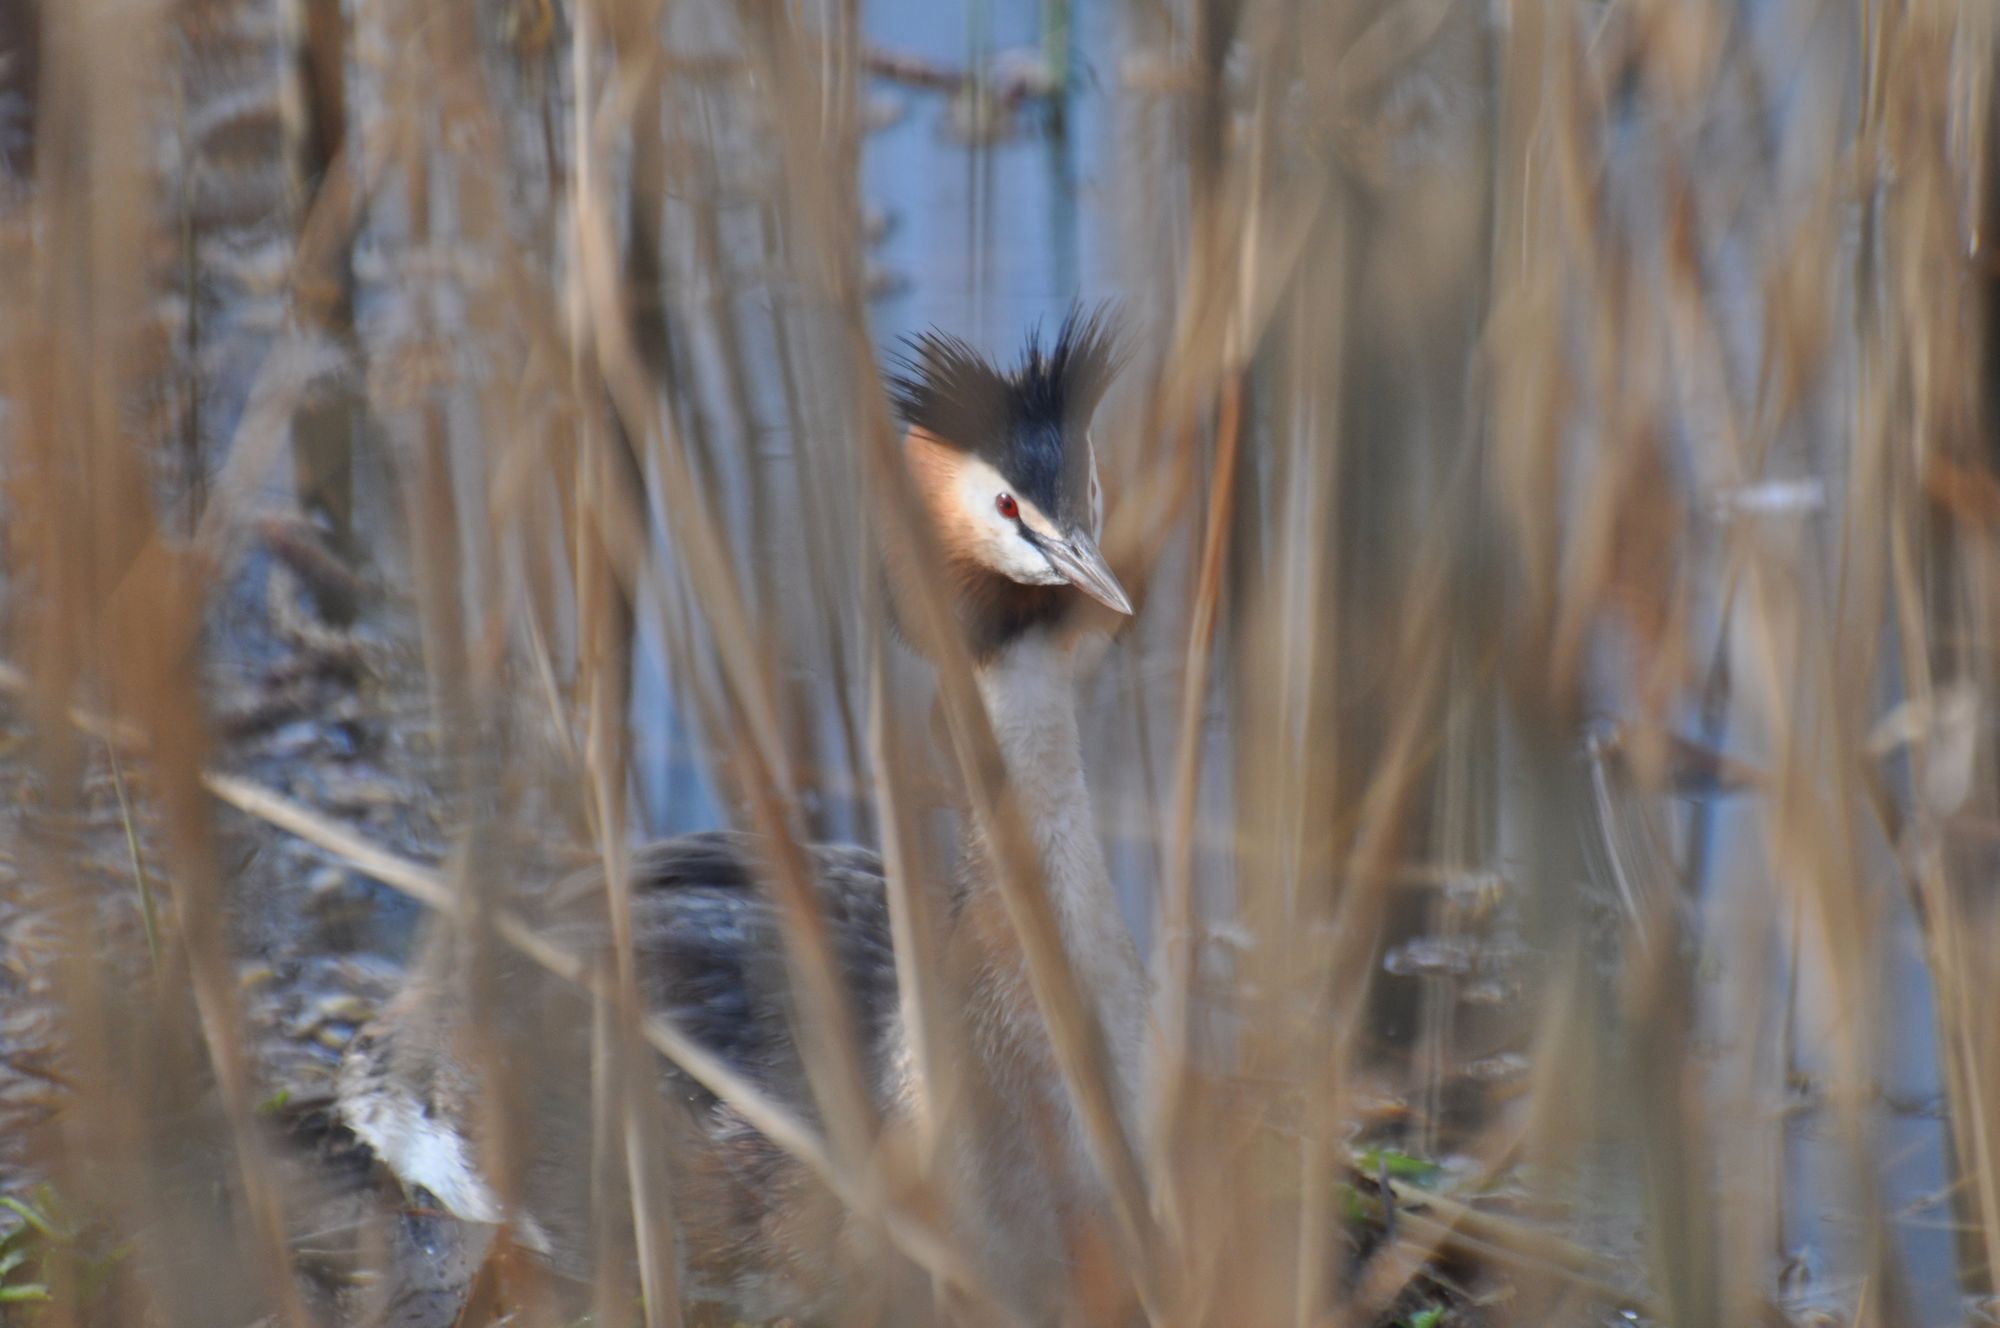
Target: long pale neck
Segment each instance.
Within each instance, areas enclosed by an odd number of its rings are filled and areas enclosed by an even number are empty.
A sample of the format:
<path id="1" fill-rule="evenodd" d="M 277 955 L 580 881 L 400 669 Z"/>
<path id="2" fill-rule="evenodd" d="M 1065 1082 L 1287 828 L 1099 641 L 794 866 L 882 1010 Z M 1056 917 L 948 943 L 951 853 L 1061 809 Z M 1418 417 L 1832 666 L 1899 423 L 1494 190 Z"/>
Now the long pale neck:
<path id="1" fill-rule="evenodd" d="M 1034 834 L 1049 893 L 1072 964 L 1096 1007 L 1130 1104 L 1144 1031 L 1145 979 L 1135 945 L 1123 922 L 1097 834 L 1084 773 L 1075 702 L 1074 650 L 1035 632 L 1014 643 L 978 672 L 978 681 L 1011 784 Z"/>

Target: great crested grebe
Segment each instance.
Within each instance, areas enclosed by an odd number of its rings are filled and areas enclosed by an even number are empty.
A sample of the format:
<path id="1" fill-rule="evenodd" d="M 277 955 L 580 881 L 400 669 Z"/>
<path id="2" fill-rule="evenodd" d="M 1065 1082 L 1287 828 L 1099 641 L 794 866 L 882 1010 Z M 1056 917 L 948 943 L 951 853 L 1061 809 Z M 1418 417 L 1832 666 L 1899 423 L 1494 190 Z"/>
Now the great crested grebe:
<path id="1" fill-rule="evenodd" d="M 1001 370 L 958 339 L 933 333 L 914 341 L 890 388 L 906 427 L 904 457 L 942 554 L 942 572 L 1014 794 L 1029 824 L 1069 958 L 1105 1032 L 1118 1102 L 1131 1126 L 1145 1018 L 1146 976 L 1117 906 L 1090 810 L 1074 704 L 1072 667 L 1084 596 L 1124 615 L 1132 606 L 1097 548 L 1103 508 L 1088 424 L 1116 366 L 1111 334 L 1102 316 L 1071 314 L 1046 350 L 1032 333 L 1018 365 Z M 480 1098 L 465 1042 L 481 1027 L 532 1028 L 545 1018 L 551 985 L 504 956 L 482 984 L 484 1020 L 473 1021 L 449 930 L 422 952 L 404 989 L 356 1039 L 342 1068 L 338 1109 L 355 1132 L 404 1182 L 421 1186 L 459 1217 L 487 1224 L 509 1219 L 552 1254 L 579 1247 L 589 1224 L 587 1070 L 574 1026 L 516 1040 L 534 1059 L 523 1128 L 513 1132 L 520 1209 L 509 1214 L 481 1164 Z M 964 1067 L 985 1106 L 978 1138 L 951 1162 L 959 1233 L 985 1280 L 1030 1321 L 1050 1318 L 1066 1283 L 1070 1224 L 1103 1201 L 1090 1149 L 1057 1070 L 985 844 L 972 836 L 949 900 L 947 956 L 963 1001 Z M 792 1034 L 777 914 L 759 885 L 758 841 L 744 834 L 700 833 L 651 844 L 632 856 L 633 928 L 644 1000 L 787 1103 L 810 1113 L 810 1095 Z M 850 1297 L 839 1204 L 729 1107 L 669 1072 L 671 1192 L 689 1298 L 719 1301 L 743 1319 L 822 1317 Z M 900 1015 L 880 861 L 861 848 L 821 846 L 810 851 L 876 1101 L 890 1125 L 910 1115 L 918 1098 L 913 1056 Z M 579 877 L 557 895 L 601 899 L 601 882 Z M 601 923 L 584 921 L 577 936 L 601 946 Z"/>

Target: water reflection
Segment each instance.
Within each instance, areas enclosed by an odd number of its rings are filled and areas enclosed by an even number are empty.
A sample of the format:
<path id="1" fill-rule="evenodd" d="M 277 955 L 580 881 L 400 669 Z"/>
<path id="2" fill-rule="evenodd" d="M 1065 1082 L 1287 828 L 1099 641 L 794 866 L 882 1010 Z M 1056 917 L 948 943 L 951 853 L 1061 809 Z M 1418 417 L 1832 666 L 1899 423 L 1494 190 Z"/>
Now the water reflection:
<path id="1" fill-rule="evenodd" d="M 1116 295 L 1115 274 L 1095 242 L 1107 228 L 1109 176 L 1101 154 L 1113 127 L 1107 83 L 1113 64 L 1110 6 L 1078 6 L 1074 17 L 1074 76 L 1060 118 L 1032 104 L 1015 112 L 1013 130 L 977 142 L 958 130 L 949 97 L 896 90 L 912 104 L 897 123 L 871 137 L 863 152 L 863 198 L 887 211 L 892 226 L 878 258 L 906 284 L 873 304 L 877 340 L 884 346 L 930 325 L 948 329 L 989 350 L 1010 350 L 1026 326 L 1055 323 L 1074 300 L 1096 300 Z M 946 65 L 963 66 L 993 53 L 1035 48 L 1040 38 L 1036 5 L 996 6 L 986 17 L 984 34 L 966 8 L 907 0 L 882 0 L 869 6 L 866 26 L 871 38 Z"/>

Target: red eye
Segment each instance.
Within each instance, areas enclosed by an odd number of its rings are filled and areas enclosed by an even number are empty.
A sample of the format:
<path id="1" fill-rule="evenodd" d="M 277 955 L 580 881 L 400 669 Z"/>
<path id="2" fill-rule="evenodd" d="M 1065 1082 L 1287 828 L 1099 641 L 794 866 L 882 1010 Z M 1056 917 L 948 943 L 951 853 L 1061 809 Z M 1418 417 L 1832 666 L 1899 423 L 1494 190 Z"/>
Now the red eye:
<path id="1" fill-rule="evenodd" d="M 1018 504 L 1011 494 L 1003 492 L 996 497 L 996 508 L 1000 515 L 1009 520 L 1017 519 L 1019 514 Z"/>

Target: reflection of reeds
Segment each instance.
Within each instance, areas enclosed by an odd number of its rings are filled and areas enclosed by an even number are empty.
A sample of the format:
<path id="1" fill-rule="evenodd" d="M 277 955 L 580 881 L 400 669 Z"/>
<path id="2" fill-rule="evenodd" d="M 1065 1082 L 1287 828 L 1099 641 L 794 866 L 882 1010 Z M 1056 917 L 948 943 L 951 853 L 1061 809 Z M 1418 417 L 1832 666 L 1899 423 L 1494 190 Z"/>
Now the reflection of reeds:
<path id="1" fill-rule="evenodd" d="M 35 933 L 0 940 L 10 996 L 57 1012 L 57 1045 L 5 1054 L 61 1091 L 27 1159 L 123 1258 L 98 1290 L 55 1270 L 40 1323 L 364 1321 L 381 1306 L 314 1273 L 326 1186 L 259 1105 L 280 1089 L 256 987 L 239 982 L 246 918 L 299 913 L 276 862 L 300 848 L 415 896 L 466 941 L 475 993 L 516 953 L 588 994 L 599 1323 L 678 1321 L 672 1218 L 649 1062 L 663 1054 L 758 1124 L 860 1218 L 885 1275 L 973 1321 L 994 1305 L 944 1159 L 984 1115 L 964 1066 L 940 892 L 939 771 L 988 843 L 1059 1063 L 1106 1168 L 1112 1211 L 1077 1259 L 1076 1322 L 1370 1323 L 1447 1305 L 1458 1322 L 1590 1323 L 1625 1305 L 1683 1324 L 1756 1322 L 1796 1290 L 1777 1270 L 1808 1240 L 1858 1323 L 1910 1322 L 1929 1279 L 1990 1296 L 2000 1210 L 2000 1039 L 1986 1010 L 2000 972 L 1993 594 L 2000 500 L 1991 447 L 1992 18 L 1979 8 L 1769 6 L 1763 20 L 1684 0 L 1512 6 L 1502 28 L 1450 4 L 1129 6 L 1112 133 L 1131 364 L 1097 428 L 1113 504 L 1105 546 L 1144 610 L 1087 684 L 1101 821 L 1137 853 L 1159 988 L 1147 1130 L 1117 1118 L 1103 1049 L 937 586 L 898 583 L 901 632 L 937 663 L 938 751 L 875 570 L 928 562 L 874 362 L 857 183 L 868 72 L 909 68 L 865 44 L 855 6 L 500 5 L 340 5 L 192 0 L 168 13 L 84 0 L 41 8 L 32 181 L 0 199 L 0 435 L 6 439 L 6 690 L 21 794 L 6 870 Z M 643 1012 L 624 887 L 609 890 L 612 964 L 600 974 L 533 925 L 549 863 L 594 853 L 618 883 L 643 789 L 631 742 L 635 659 L 661 660 L 697 766 L 740 824 L 766 835 L 816 1110 L 807 1120 Z M 263 561 L 358 556 L 354 593 L 322 597 L 325 643 L 273 647 L 292 680 L 388 726 L 413 693 L 424 731 L 390 747 L 434 794 L 441 842 L 386 842 L 269 785 L 286 766 L 206 720 L 241 673 L 243 588 Z M 852 831 L 885 850 L 901 992 L 928 1092 L 913 1147 L 883 1140 L 801 844 Z M 1920 1190 L 1900 1169 L 1884 1084 L 1929 1015 L 1956 1246 L 1948 1271 L 1898 1216 Z M 474 1032 L 506 1186 L 524 1185 L 530 1045 L 499 1021 Z M 278 548 L 262 515 L 291 420 L 299 484 L 351 474 L 326 549 Z M 1479 1178 L 1444 1196 L 1389 1171 L 1384 1145 Z M 1914 899 L 1931 1009 L 1895 965 Z M 344 1247 L 355 1282 L 394 1242 L 374 1217 Z M 1415 932 L 1437 943 L 1413 978 L 1384 963 Z M 292 84 L 241 76 L 290 41 Z M 1500 1087 L 1470 1069 L 1505 1050 L 1527 1067 Z M 1045 55 L 1070 42 L 1066 5 L 1048 4 Z M 510 1283 L 520 1323 L 555 1314 Z"/>

